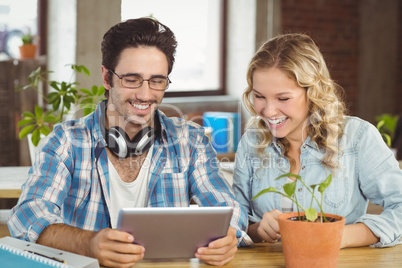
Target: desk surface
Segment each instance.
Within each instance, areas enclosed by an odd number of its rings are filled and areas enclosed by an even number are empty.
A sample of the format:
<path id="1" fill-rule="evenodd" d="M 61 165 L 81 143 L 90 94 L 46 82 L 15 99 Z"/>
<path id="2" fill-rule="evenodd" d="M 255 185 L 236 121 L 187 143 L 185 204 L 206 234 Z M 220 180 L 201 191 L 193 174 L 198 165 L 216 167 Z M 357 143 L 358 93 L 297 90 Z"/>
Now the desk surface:
<path id="1" fill-rule="evenodd" d="M 337 268 L 347 267 L 354 267 L 359 268 L 363 267 L 367 268 L 390 267 L 402 267 L 402 245 L 388 248 L 375 248 L 367 247 L 344 249 L 340 251 Z M 264 243 L 260 243 L 253 247 L 241 247 L 235 255 L 235 259 L 223 267 L 231 268 L 254 267 L 285 267 L 285 265 L 281 243 L 272 244 Z M 142 268 L 153 267 L 172 267 L 170 268 L 183 267 L 193 268 L 202 267 L 212 267 L 202 262 L 199 262 L 198 259 L 191 259 L 189 260 L 155 261 L 151 261 L 143 260 L 137 263 L 134 267 Z M 6 236 L 10 236 L 6 224 L 0 224 L 0 238 Z"/>
<path id="2" fill-rule="evenodd" d="M 0 167 L 0 198 L 19 198 L 21 191 L 21 186 L 25 181 L 28 177 L 28 173 L 31 166 L 23 166 L 21 167 Z"/>
<path id="3" fill-rule="evenodd" d="M 354 267 L 359 268 L 363 267 L 367 268 L 390 267 L 402 267 L 402 245 L 389 248 L 377 248 L 365 247 L 359 248 L 341 249 L 337 267 Z M 224 267 L 232 268 L 253 267 L 285 267 L 285 265 L 281 243 L 272 244 L 264 243 L 259 243 L 255 247 L 245 248 L 240 248 L 236 254 L 235 259 Z M 200 262 L 196 259 L 189 260 L 164 262 L 148 261 L 144 260 L 137 263 L 134 267 L 142 268 L 149 267 L 187 267 L 191 268 L 202 267 L 212 267 Z"/>

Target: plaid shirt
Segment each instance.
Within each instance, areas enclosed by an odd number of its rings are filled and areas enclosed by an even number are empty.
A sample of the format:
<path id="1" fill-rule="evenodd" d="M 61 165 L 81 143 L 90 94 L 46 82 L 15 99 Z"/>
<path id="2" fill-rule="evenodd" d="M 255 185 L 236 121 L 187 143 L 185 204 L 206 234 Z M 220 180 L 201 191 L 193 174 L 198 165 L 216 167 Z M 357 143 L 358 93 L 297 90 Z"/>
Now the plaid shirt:
<path id="1" fill-rule="evenodd" d="M 40 233 L 50 224 L 63 223 L 83 229 L 97 231 L 111 226 L 109 212 L 110 203 L 109 186 L 109 173 L 105 139 L 101 130 L 103 125 L 101 121 L 104 105 L 99 104 L 95 112 L 83 118 L 64 122 L 55 126 L 53 132 L 47 136 L 43 146 L 37 155 L 35 163 L 30 170 L 28 180 L 22 185 L 22 193 L 17 204 L 10 213 L 8 220 L 8 226 L 12 236 L 29 241 L 36 241 Z M 249 238 L 245 232 L 248 220 L 246 211 L 233 196 L 232 190 L 219 171 L 216 154 L 202 128 L 191 122 L 175 118 L 168 118 L 162 112 L 157 111 L 161 126 L 161 135 L 155 140 L 150 170 L 150 181 L 148 187 L 147 205 L 151 207 L 188 207 L 191 199 L 201 206 L 234 206 L 231 226 L 237 229 L 238 244 L 247 245 Z"/>

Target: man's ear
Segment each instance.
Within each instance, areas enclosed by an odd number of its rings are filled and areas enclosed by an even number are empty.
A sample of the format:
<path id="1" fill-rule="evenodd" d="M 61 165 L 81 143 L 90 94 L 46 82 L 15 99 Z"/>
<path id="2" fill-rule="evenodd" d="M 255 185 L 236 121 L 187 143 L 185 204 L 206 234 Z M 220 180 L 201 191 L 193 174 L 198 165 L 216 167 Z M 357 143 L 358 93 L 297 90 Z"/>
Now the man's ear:
<path id="1" fill-rule="evenodd" d="M 102 71 L 102 75 L 103 85 L 106 90 L 110 90 L 112 86 L 109 83 L 108 77 L 109 75 L 109 71 L 106 67 L 102 65 L 101 69 Z"/>

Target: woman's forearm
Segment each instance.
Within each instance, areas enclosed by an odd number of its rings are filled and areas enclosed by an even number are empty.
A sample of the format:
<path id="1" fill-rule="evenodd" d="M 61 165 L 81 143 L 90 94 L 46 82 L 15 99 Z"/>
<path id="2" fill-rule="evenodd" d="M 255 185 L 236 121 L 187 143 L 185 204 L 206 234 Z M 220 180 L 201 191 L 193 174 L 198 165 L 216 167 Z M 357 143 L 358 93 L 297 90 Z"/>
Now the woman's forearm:
<path id="1" fill-rule="evenodd" d="M 247 233 L 248 233 L 249 236 L 253 241 L 255 243 L 261 242 L 262 240 L 258 234 L 257 229 L 259 227 L 259 223 L 252 223 L 250 222 Z"/>
<path id="2" fill-rule="evenodd" d="M 357 224 L 346 225 L 344 229 L 341 244 L 341 248 L 354 247 L 358 247 L 371 245 L 376 243 L 380 240 L 379 239 L 364 223 L 355 223 Z"/>

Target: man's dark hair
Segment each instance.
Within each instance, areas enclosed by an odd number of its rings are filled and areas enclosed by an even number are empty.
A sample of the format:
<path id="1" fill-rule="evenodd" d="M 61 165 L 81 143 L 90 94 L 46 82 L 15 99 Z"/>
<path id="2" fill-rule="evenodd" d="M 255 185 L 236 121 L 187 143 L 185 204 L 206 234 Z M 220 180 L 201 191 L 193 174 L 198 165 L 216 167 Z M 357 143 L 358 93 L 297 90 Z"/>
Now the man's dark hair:
<path id="1" fill-rule="evenodd" d="M 174 33 L 165 25 L 152 18 L 146 18 L 130 19 L 117 24 L 112 27 L 104 34 L 102 44 L 101 42 L 102 64 L 107 68 L 114 70 L 117 64 L 120 55 L 123 50 L 130 47 L 136 48 L 140 46 L 146 46 L 155 47 L 165 54 L 168 62 L 168 75 L 172 71 L 177 43 Z M 113 86 L 112 79 L 112 73 L 109 72 L 108 79 L 109 83 Z"/>

